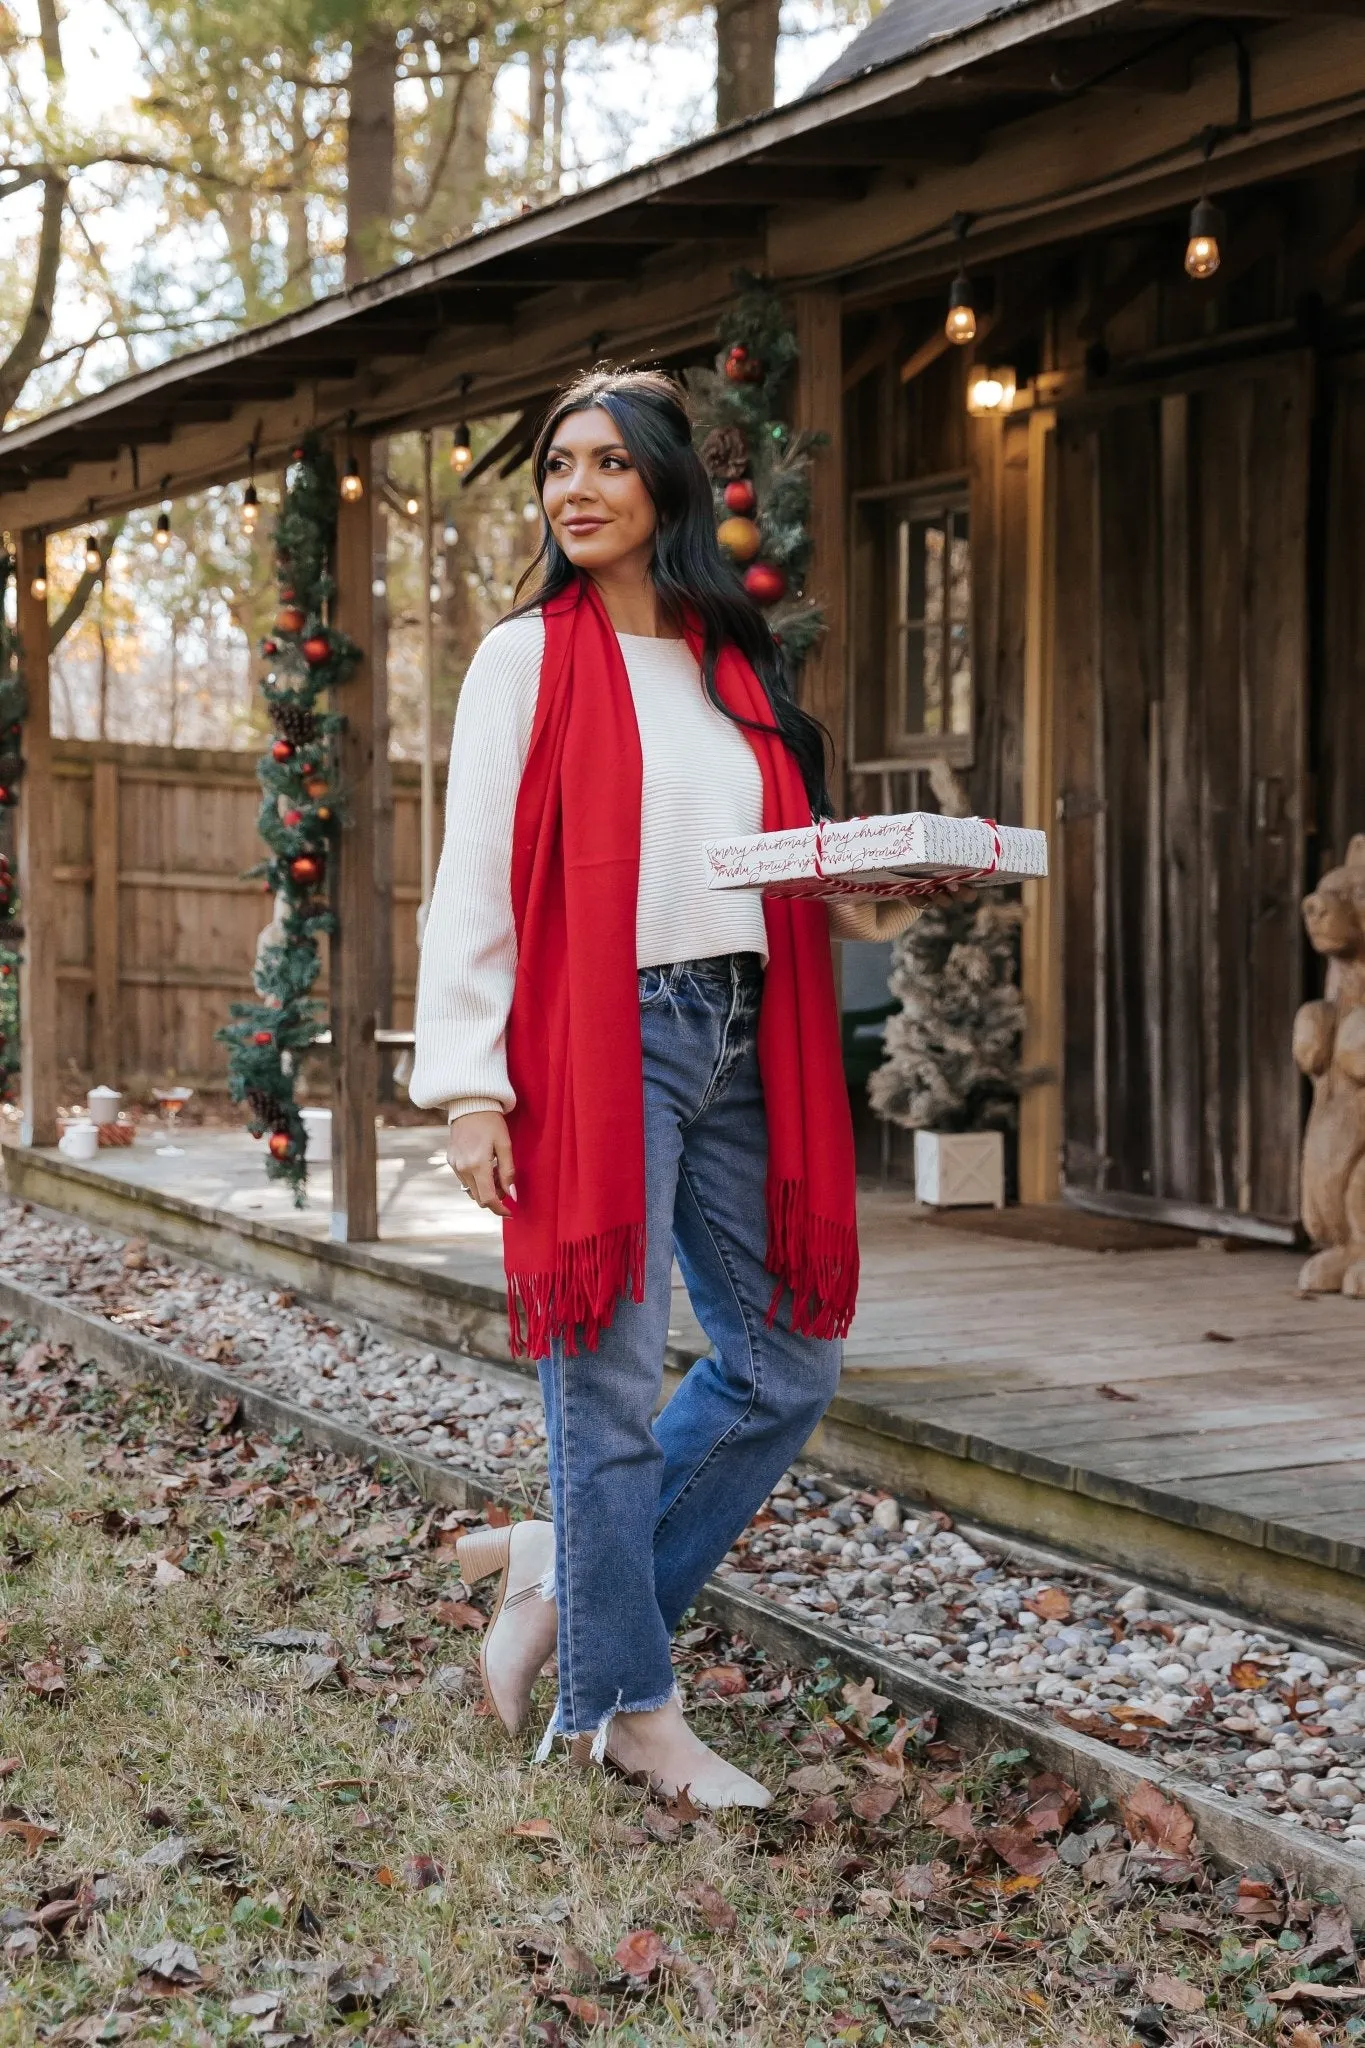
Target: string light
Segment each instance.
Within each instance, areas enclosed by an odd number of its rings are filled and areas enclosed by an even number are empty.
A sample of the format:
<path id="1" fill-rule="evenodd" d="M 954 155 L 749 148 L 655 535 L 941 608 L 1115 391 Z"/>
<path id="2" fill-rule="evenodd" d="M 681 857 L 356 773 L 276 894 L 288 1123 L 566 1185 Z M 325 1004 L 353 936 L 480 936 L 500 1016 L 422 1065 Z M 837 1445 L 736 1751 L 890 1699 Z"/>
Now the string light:
<path id="1" fill-rule="evenodd" d="M 164 508 L 159 514 L 153 534 L 153 542 L 158 551 L 163 552 L 169 546 L 171 539 L 171 533 L 169 513 Z"/>
<path id="2" fill-rule="evenodd" d="M 453 470 L 462 475 L 469 467 L 472 460 L 472 449 L 470 428 L 467 422 L 461 422 L 454 429 L 450 459 L 450 464 Z"/>
<path id="3" fill-rule="evenodd" d="M 356 457 L 352 454 L 348 457 L 344 472 L 339 485 L 340 496 L 346 503 L 357 503 L 364 497 L 364 485 Z"/>
<path id="4" fill-rule="evenodd" d="M 964 267 L 958 271 L 950 290 L 949 308 L 945 325 L 945 333 L 951 344 L 965 346 L 976 340 L 977 324 L 972 282 Z"/>
<path id="5" fill-rule="evenodd" d="M 243 498 L 240 515 L 243 528 L 249 536 L 255 532 L 261 509 L 257 492 L 254 483 L 248 483 Z"/>
<path id="6" fill-rule="evenodd" d="M 1221 242 L 1227 235 L 1226 215 L 1206 197 L 1201 197 L 1192 210 L 1184 267 L 1190 278 L 1204 282 L 1217 272 L 1221 263 Z"/>
<path id="7" fill-rule="evenodd" d="M 102 570 L 103 562 L 98 537 L 91 533 L 87 538 L 84 555 L 84 565 L 87 572 L 96 574 Z"/>
<path id="8" fill-rule="evenodd" d="M 420 509 L 420 503 L 417 497 L 409 495 L 405 502 L 405 508 L 409 517 L 416 517 Z"/>
<path id="9" fill-rule="evenodd" d="M 452 548 L 458 543 L 458 530 L 453 522 L 447 521 L 444 525 L 442 531 L 442 542 L 447 549 Z"/>
<path id="10" fill-rule="evenodd" d="M 987 416 L 1010 413 L 1013 409 L 1017 394 L 1017 373 L 1011 366 L 982 369 L 974 369 L 969 377 L 967 393 L 967 410 L 974 416 Z"/>
<path id="11" fill-rule="evenodd" d="M 39 569 L 32 577 L 29 588 L 31 597 L 35 600 L 42 600 L 46 598 L 48 586 L 46 576 L 43 570 Z"/>

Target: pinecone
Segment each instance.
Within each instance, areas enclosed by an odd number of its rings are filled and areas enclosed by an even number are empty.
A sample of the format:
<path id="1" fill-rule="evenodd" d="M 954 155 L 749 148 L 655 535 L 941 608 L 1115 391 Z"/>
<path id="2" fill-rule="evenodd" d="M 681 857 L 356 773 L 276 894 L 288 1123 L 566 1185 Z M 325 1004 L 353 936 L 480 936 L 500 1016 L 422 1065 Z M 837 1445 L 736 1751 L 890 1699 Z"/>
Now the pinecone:
<path id="1" fill-rule="evenodd" d="M 318 725 L 315 713 L 296 702 L 280 699 L 270 701 L 269 712 L 272 724 L 278 733 L 295 747 L 307 746 L 317 737 Z"/>
<path id="2" fill-rule="evenodd" d="M 246 1091 L 246 1100 L 254 1121 L 268 1127 L 275 1127 L 283 1122 L 286 1112 L 284 1104 L 264 1089 L 251 1088 Z"/>
<path id="3" fill-rule="evenodd" d="M 712 478 L 722 481 L 735 481 L 744 477 L 749 466 L 748 449 L 743 430 L 733 424 L 714 427 L 703 439 L 700 450 L 703 466 Z"/>

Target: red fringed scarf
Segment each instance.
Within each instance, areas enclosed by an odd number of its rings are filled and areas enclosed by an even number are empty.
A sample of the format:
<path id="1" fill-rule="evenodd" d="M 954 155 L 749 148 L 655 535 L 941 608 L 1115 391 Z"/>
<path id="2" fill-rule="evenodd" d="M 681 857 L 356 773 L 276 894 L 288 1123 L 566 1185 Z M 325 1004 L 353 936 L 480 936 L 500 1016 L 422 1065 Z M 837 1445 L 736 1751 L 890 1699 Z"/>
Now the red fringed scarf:
<path id="1" fill-rule="evenodd" d="M 594 588 L 583 581 L 545 606 L 546 643 L 532 737 L 515 810 L 511 874 L 519 963 L 507 1033 L 518 1202 L 503 1228 L 512 1354 L 542 1357 L 558 1337 L 569 1352 L 595 1347 L 623 1294 L 643 1299 L 646 1225 L 642 1061 L 635 955 L 643 760 L 629 680 L 615 631 Z M 852 1321 L 858 1283 L 854 1154 L 825 905 L 818 900 L 766 900 L 767 963 L 757 1045 L 769 1126 L 767 1267 L 776 1280 L 769 1322 L 790 1290 L 794 1329 L 823 1338 L 843 1337 Z M 762 772 L 764 831 L 809 825 L 810 805 L 794 758 L 780 737 L 748 732 Z M 766 694 L 746 659 L 729 648 L 720 657 L 716 683 L 727 708 L 765 726 L 772 721 Z"/>

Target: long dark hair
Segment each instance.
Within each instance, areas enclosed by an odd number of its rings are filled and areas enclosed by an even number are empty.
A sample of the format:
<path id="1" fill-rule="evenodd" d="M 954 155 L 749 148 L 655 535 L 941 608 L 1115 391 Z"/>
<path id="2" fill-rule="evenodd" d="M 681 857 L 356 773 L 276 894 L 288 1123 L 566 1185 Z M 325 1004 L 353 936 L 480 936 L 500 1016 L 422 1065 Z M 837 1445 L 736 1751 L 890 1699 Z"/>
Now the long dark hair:
<path id="1" fill-rule="evenodd" d="M 785 661 L 765 619 L 717 542 L 711 487 L 694 445 L 683 391 L 673 378 L 657 371 L 596 369 L 576 379 L 557 399 L 543 423 L 532 454 L 534 486 L 542 504 L 549 451 L 563 419 L 575 412 L 599 407 L 609 415 L 658 513 L 651 575 L 666 618 L 679 628 L 690 613 L 703 627 L 702 680 L 708 700 L 734 723 L 752 730 L 776 730 L 796 758 L 815 817 L 830 815 L 824 728 L 794 701 Z M 716 686 L 717 657 L 726 645 L 734 645 L 749 661 L 771 705 L 772 726 L 764 728 L 737 716 L 722 702 Z M 545 520 L 540 549 L 518 585 L 517 597 L 539 574 L 535 589 L 518 604 L 515 615 L 540 607 L 570 585 L 580 573 L 560 547 Z"/>

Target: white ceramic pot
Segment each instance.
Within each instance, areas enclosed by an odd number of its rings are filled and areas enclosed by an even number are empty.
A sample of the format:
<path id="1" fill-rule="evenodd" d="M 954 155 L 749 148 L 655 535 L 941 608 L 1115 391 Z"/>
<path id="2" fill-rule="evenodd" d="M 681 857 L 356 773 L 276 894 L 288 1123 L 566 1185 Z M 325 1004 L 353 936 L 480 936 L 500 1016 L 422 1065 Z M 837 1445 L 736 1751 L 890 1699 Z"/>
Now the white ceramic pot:
<path id="1" fill-rule="evenodd" d="M 915 1131 L 915 1190 L 918 1201 L 933 1206 L 1005 1206 L 1003 1135 L 998 1132 L 949 1134 Z"/>
<path id="2" fill-rule="evenodd" d="M 325 1107 L 304 1107 L 300 1112 L 307 1136 L 306 1156 L 315 1161 L 329 1159 L 331 1154 L 332 1110 Z"/>
<path id="3" fill-rule="evenodd" d="M 116 1121 L 123 1098 L 120 1091 L 102 1085 L 91 1089 L 87 1096 L 87 1105 L 90 1118 L 95 1125 L 111 1124 Z"/>

